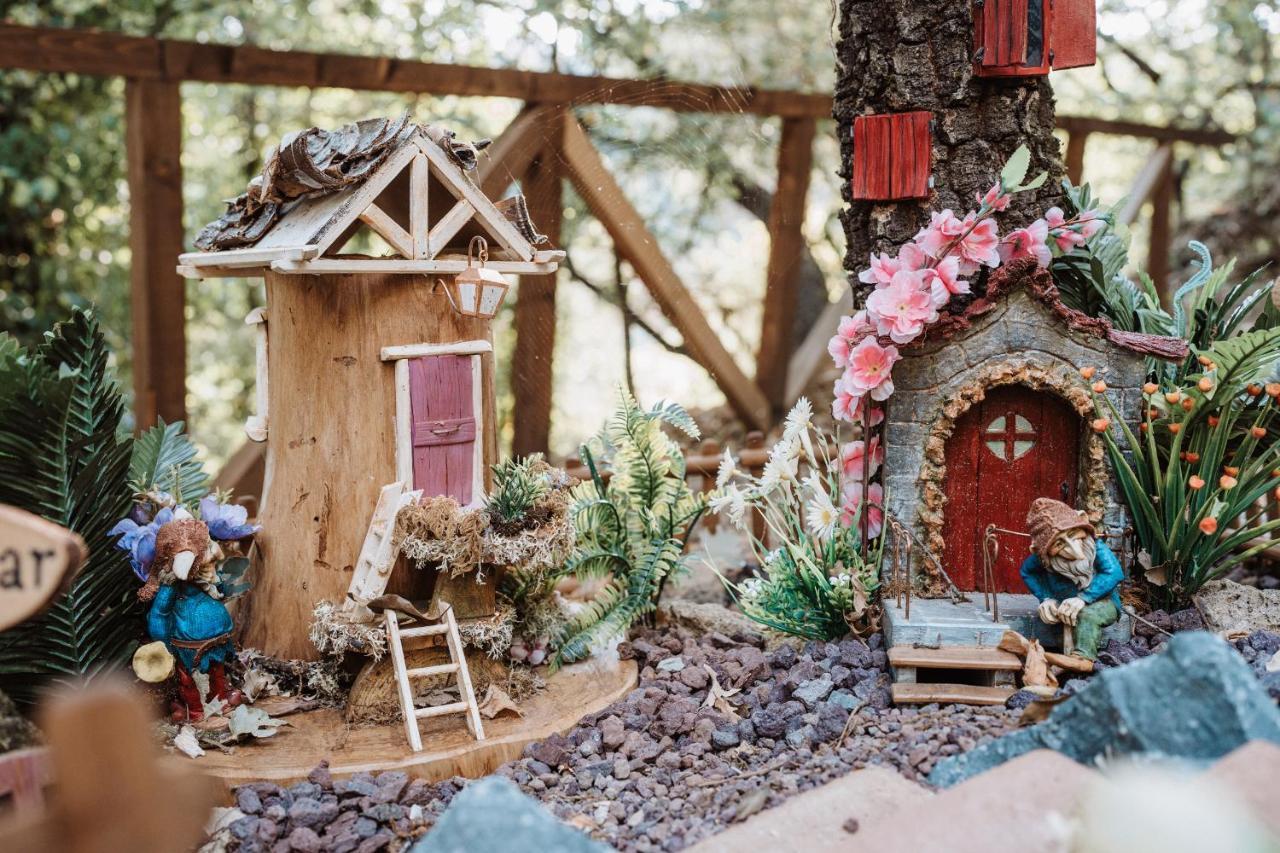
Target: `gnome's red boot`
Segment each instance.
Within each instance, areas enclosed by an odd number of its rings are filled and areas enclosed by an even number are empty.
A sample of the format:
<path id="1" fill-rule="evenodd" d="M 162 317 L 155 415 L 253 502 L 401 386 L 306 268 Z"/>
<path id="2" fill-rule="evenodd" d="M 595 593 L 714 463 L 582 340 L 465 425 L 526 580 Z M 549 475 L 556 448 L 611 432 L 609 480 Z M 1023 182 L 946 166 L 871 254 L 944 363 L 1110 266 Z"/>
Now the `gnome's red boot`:
<path id="1" fill-rule="evenodd" d="M 203 719 L 203 700 L 198 686 L 189 672 L 181 666 L 176 667 L 180 702 L 174 702 L 171 706 L 175 722 L 188 721 L 199 721 Z"/>
<path id="2" fill-rule="evenodd" d="M 213 663 L 209 667 L 210 687 L 213 697 L 223 701 L 227 707 L 234 707 L 243 703 L 243 695 L 239 690 L 230 689 L 227 679 L 225 665 L 221 663 Z"/>

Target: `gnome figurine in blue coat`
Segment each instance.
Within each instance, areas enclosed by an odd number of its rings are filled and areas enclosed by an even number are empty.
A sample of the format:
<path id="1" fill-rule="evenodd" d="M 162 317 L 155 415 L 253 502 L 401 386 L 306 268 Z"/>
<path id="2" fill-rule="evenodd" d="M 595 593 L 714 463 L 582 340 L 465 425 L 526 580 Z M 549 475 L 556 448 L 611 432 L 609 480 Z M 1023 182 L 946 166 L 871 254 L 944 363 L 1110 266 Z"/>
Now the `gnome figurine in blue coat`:
<path id="1" fill-rule="evenodd" d="M 209 527 L 180 508 L 171 521 L 160 527 L 156 534 L 155 557 L 147 582 L 138 593 L 141 600 L 151 602 L 147 625 L 151 638 L 164 643 L 175 659 L 180 700 L 173 705 L 174 717 L 193 721 L 202 719 L 204 698 L 193 677 L 194 672 L 208 673 L 210 693 L 230 707 L 240 704 L 242 697 L 239 691 L 229 689 L 225 664 L 234 658 L 235 650 L 232 641 L 233 621 L 225 605 L 220 601 L 214 580 Z"/>

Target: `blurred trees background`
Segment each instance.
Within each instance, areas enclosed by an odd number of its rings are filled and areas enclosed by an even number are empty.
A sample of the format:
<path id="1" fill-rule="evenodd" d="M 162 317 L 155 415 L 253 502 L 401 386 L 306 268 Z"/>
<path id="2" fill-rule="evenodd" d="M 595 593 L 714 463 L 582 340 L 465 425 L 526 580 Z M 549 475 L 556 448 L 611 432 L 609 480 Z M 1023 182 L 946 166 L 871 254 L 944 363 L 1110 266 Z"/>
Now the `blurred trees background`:
<path id="1" fill-rule="evenodd" d="M 777 5 L 754 0 L 254 0 L 0 0 L 0 17 L 22 24 L 100 28 L 134 34 L 586 74 L 667 78 L 780 89 L 831 91 L 835 74 L 832 9 L 826 4 Z M 1061 113 L 1222 128 L 1246 135 L 1233 151 L 1178 150 L 1184 230 L 1252 267 L 1278 253 L 1273 222 L 1280 200 L 1273 175 L 1280 166 L 1280 76 L 1271 57 L 1280 39 L 1280 3 L 1249 0 L 1102 0 L 1100 66 L 1052 75 Z M 115 79 L 0 71 L 0 327 L 30 342 L 75 305 L 96 304 L 127 388 L 129 383 L 128 200 L 124 183 L 123 82 Z M 582 108 L 579 115 L 732 352 L 750 365 L 757 345 L 767 243 L 764 218 L 773 184 L 778 121 L 614 106 Z M 669 396 L 700 409 L 722 400 L 709 378 L 679 354 L 681 342 L 623 264 L 616 263 L 607 237 L 569 190 L 563 240 L 573 261 L 561 274 L 558 351 L 575 357 L 558 358 L 552 448 L 563 453 L 598 424 L 612 405 L 609 383 L 631 381 L 642 398 Z M 496 135 L 521 106 L 513 101 L 186 84 L 184 166 L 188 235 L 212 218 L 260 167 L 263 151 L 290 130 L 407 110 L 471 137 Z M 231 279 L 188 284 L 189 401 L 193 431 L 215 468 L 238 444 L 251 396 L 252 344 L 241 318 L 263 298 L 254 282 Z M 835 124 L 820 128 L 806 229 L 811 256 L 799 325 L 805 329 L 823 300 L 844 286 Z M 1143 142 L 1094 136 L 1086 158 L 1086 178 L 1111 201 L 1122 195 L 1150 151 Z M 499 323 L 499 347 L 511 351 L 505 323 Z"/>

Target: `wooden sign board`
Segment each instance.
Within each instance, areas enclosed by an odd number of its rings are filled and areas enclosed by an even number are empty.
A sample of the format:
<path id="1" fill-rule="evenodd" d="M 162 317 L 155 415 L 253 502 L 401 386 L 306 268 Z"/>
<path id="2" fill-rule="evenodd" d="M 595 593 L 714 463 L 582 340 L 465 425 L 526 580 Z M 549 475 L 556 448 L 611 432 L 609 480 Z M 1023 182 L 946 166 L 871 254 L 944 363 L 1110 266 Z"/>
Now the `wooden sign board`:
<path id="1" fill-rule="evenodd" d="M 78 535 L 34 514 L 8 506 L 0 506 L 0 631 L 10 628 L 40 613 L 74 575 L 87 556 L 85 545 Z"/>

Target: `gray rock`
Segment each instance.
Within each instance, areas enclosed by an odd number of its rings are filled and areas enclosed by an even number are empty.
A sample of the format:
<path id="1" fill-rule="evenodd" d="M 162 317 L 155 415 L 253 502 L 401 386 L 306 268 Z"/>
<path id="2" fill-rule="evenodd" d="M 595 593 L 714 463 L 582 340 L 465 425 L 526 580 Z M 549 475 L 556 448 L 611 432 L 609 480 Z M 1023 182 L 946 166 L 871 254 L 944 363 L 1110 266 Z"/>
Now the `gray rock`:
<path id="1" fill-rule="evenodd" d="M 679 672 L 685 669 L 685 663 L 682 657 L 676 656 L 662 660 L 657 663 L 656 668 L 660 671 L 672 673 Z"/>
<path id="2" fill-rule="evenodd" d="M 261 813 L 262 809 L 262 803 L 256 791 L 248 787 L 239 787 L 236 792 L 236 803 L 238 808 L 247 815 L 256 815 Z"/>
<path id="3" fill-rule="evenodd" d="M 1246 664 L 1226 642 L 1206 632 L 1189 632 L 1173 636 L 1163 651 L 1124 667 L 1103 671 L 1073 698 L 1057 707 L 1043 724 L 1013 732 L 970 752 L 939 761 L 928 778 L 933 785 L 947 787 L 1037 748 L 1051 748 L 1081 763 L 1090 764 L 1103 755 L 1110 757 L 1136 753 L 1206 762 L 1221 757 L 1249 740 L 1262 739 L 1280 743 L 1280 712 Z"/>
<path id="4" fill-rule="evenodd" d="M 504 778 L 490 776 L 470 785 L 456 797 L 432 831 L 411 847 L 411 853 L 542 853 L 553 850 L 568 853 L 603 853 L 612 849 L 593 840 L 584 834 L 562 823 Z"/>
<path id="5" fill-rule="evenodd" d="M 1262 590 L 1227 580 L 1216 580 L 1205 584 L 1194 597 L 1195 605 L 1203 617 L 1207 630 L 1215 632 L 1249 632 L 1257 630 L 1280 631 L 1280 590 Z"/>
<path id="6" fill-rule="evenodd" d="M 860 706 L 862 702 L 855 694 L 847 690 L 834 690 L 828 697 L 829 702 L 837 705 L 847 711 L 851 711 Z"/>
<path id="7" fill-rule="evenodd" d="M 712 735 L 711 740 L 712 746 L 718 750 L 723 750 L 738 746 L 741 742 L 741 736 L 736 728 L 717 729 Z"/>
<path id="8" fill-rule="evenodd" d="M 812 709 L 830 694 L 834 686 L 832 681 L 827 676 L 803 682 L 792 694 L 793 698 L 797 699 L 804 703 L 807 708 Z"/>
<path id="9" fill-rule="evenodd" d="M 307 827 L 298 827 L 291 832 L 287 838 L 290 849 L 299 853 L 319 853 L 321 846 L 321 840 L 315 831 Z"/>

